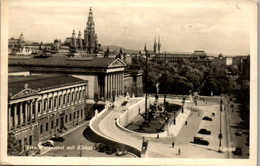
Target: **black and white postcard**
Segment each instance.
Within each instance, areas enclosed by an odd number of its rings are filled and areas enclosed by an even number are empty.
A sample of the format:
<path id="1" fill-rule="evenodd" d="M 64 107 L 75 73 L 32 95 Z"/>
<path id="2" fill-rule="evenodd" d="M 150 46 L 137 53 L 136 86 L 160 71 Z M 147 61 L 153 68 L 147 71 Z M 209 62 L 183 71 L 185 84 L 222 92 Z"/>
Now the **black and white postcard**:
<path id="1" fill-rule="evenodd" d="M 257 4 L 256 0 L 190 0 L 186 1 L 176 0 L 127 1 L 119 0 L 73 0 L 3 0 L 1 8 L 1 164 L 24 165 L 141 165 L 256 165 L 257 157 Z"/>

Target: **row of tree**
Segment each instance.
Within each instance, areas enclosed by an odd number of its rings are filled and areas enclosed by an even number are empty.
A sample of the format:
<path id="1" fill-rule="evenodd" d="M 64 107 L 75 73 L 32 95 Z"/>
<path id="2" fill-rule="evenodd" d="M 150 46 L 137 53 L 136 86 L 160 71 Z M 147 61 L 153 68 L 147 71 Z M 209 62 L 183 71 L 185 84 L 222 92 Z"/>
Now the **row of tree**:
<path id="1" fill-rule="evenodd" d="M 148 60 L 148 72 L 146 73 L 146 58 L 142 56 L 136 56 L 132 58 L 132 64 L 128 67 L 131 69 L 140 69 L 144 71 L 143 78 L 144 88 L 145 92 L 147 90 L 148 93 L 155 93 L 156 87 L 155 88 L 157 81 L 159 84 L 159 93 L 164 93 L 165 90 L 167 94 L 187 94 L 198 91 L 202 95 L 211 95 L 212 92 L 214 96 L 215 95 L 219 95 L 225 93 L 229 93 L 235 90 L 239 89 L 236 79 L 238 77 L 239 71 L 234 69 L 234 67 L 226 66 L 224 65 L 216 66 L 212 64 L 207 65 L 207 66 L 191 63 L 184 58 L 180 63 L 173 63 L 162 60 Z M 146 76 L 147 74 L 147 84 L 146 81 Z"/>

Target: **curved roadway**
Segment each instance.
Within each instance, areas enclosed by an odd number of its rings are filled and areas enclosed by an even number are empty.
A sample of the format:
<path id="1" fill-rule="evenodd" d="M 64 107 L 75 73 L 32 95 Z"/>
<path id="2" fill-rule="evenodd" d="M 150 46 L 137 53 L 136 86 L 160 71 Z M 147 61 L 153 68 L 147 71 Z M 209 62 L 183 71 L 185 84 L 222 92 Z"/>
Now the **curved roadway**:
<path id="1" fill-rule="evenodd" d="M 142 138 L 134 133 L 130 133 L 123 130 L 117 127 L 115 123 L 115 118 L 118 118 L 123 108 L 119 106 L 119 107 L 113 110 L 107 110 L 99 117 L 95 120 L 94 120 L 92 124 L 96 131 L 97 131 L 101 134 L 111 138 L 121 143 L 127 144 L 130 145 L 141 148 L 142 144 Z M 148 148 L 147 155 L 150 157 L 168 157 L 168 158 L 173 156 L 174 155 L 168 152 L 172 149 L 170 144 L 163 144 L 150 141 L 148 143 Z"/>

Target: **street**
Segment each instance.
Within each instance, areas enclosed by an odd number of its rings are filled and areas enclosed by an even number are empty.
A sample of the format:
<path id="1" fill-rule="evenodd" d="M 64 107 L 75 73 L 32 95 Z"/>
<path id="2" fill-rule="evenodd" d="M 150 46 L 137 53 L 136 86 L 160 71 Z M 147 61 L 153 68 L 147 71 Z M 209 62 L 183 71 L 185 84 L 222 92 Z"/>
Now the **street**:
<path id="1" fill-rule="evenodd" d="M 242 136 L 236 136 L 235 133 L 237 129 L 235 126 L 239 119 L 238 111 L 233 112 L 226 106 L 228 102 L 224 99 L 223 104 L 226 108 L 221 112 L 220 111 L 220 97 L 206 97 L 204 102 L 203 100 L 197 100 L 197 107 L 193 102 L 187 103 L 187 108 L 191 111 L 187 119 L 187 125 L 183 125 L 178 135 L 174 137 L 172 136 L 156 139 L 158 138 L 146 138 L 149 140 L 148 157 L 185 158 L 248 158 L 248 146 L 245 145 L 246 139 L 246 131 L 243 131 Z M 92 149 L 95 143 L 88 140 L 83 136 L 83 132 L 88 125 L 88 122 L 64 136 L 65 140 L 64 142 L 57 142 L 56 147 L 44 154 L 44 156 L 58 156 L 77 157 L 81 156 L 86 157 L 116 157 L 115 154 L 109 155 L 95 151 Z M 137 147 L 141 147 L 142 138 L 134 133 L 127 133 L 124 131 L 117 128 L 114 122 L 114 118 L 119 116 L 117 115 L 120 108 L 104 113 L 100 118 L 93 122 L 93 126 L 101 133 L 114 139 Z M 208 146 L 196 144 L 193 143 L 193 138 L 195 137 L 201 137 L 205 140 L 210 141 Z M 236 146 L 241 146 L 243 152 L 242 156 L 233 155 L 232 152 Z M 196 133 L 203 128 L 211 131 L 211 135 L 205 135 Z M 220 131 L 220 113 L 221 113 L 221 132 L 223 136 L 221 140 L 221 148 L 219 145 L 219 140 L 218 136 Z M 206 116 L 212 117 L 212 121 L 203 120 L 201 119 Z M 132 155 L 128 154 L 122 157 L 133 157 Z M 173 140 L 175 144 L 174 148 L 171 147 Z M 180 150 L 182 154 L 178 154 Z M 221 154 L 219 151 L 220 148 Z"/>
<path id="2" fill-rule="evenodd" d="M 88 140 L 83 136 L 83 132 L 86 128 L 88 125 L 88 123 L 84 125 L 79 127 L 75 130 L 69 133 L 64 136 L 65 139 L 64 142 L 56 142 L 56 146 L 42 156 L 47 156 L 52 157 L 50 156 L 57 157 L 80 157 L 81 153 L 81 149 L 82 149 L 82 153 L 82 157 L 119 157 L 114 154 L 110 155 L 93 150 L 93 147 L 95 143 L 91 142 Z M 132 155 L 128 154 L 125 155 L 121 157 L 133 157 Z M 80 149 L 80 144 L 82 144 L 82 148 L 81 148 Z"/>

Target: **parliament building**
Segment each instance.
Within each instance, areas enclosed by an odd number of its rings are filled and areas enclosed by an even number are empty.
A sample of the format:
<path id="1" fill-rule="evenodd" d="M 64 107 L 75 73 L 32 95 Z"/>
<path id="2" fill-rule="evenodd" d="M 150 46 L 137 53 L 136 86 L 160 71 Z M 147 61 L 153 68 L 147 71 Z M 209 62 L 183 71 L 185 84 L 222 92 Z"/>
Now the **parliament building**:
<path id="1" fill-rule="evenodd" d="M 19 143 L 24 150 L 26 145 L 32 145 L 36 146 L 41 141 L 49 138 L 65 130 L 83 120 L 84 120 L 88 113 L 86 110 L 87 82 L 81 79 L 70 76 L 53 74 L 48 75 L 26 76 L 9 76 L 8 81 L 8 132 L 13 133 Z"/>

